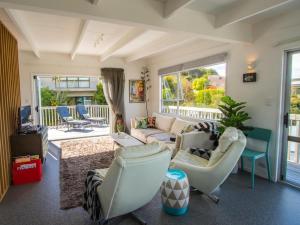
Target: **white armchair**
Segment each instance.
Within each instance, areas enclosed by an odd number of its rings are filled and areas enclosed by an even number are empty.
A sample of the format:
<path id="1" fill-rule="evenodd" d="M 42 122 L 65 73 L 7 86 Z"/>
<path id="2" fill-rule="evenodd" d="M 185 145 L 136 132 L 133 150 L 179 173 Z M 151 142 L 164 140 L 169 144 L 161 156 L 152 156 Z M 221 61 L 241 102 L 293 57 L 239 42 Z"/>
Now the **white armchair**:
<path id="1" fill-rule="evenodd" d="M 227 128 L 223 135 L 220 137 L 219 144 L 215 151 L 213 151 L 211 158 L 207 160 L 191 154 L 188 148 L 184 150 L 180 150 L 172 161 L 171 166 L 175 168 L 179 168 L 185 171 L 189 179 L 190 185 L 200 191 L 212 198 L 216 202 L 218 202 L 218 198 L 210 194 L 217 189 L 226 179 L 229 175 L 237 163 L 246 145 L 246 138 L 242 132 L 234 128 Z M 197 138 L 196 135 L 194 141 L 200 140 L 202 134 L 199 133 Z M 196 147 L 195 145 L 190 147 Z"/>
<path id="2" fill-rule="evenodd" d="M 109 169 L 104 169 L 98 170 L 98 173 L 102 175 L 104 179 L 102 184 L 98 188 L 97 192 L 101 203 L 102 211 L 105 220 L 111 219 L 111 218 L 130 213 L 150 202 L 159 189 L 164 179 L 166 173 L 168 169 L 171 158 L 171 150 L 160 148 L 157 143 L 152 143 L 154 144 L 117 149 L 115 157 Z"/>

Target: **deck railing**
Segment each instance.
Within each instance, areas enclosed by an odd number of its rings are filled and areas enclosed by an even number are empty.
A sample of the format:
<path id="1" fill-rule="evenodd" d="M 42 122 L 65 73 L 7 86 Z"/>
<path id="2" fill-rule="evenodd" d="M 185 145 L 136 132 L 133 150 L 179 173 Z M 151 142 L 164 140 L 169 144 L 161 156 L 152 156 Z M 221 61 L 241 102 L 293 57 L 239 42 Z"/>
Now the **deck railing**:
<path id="1" fill-rule="evenodd" d="M 56 127 L 56 126 L 60 125 L 60 120 L 58 115 L 56 111 L 57 106 L 48 106 L 44 107 L 40 107 L 40 117 L 41 125 L 52 127 Z M 85 105 L 86 108 L 91 117 L 102 117 L 106 118 L 107 123 L 109 124 L 110 118 L 110 110 L 108 105 Z M 72 105 L 74 106 L 67 106 L 69 110 L 71 116 L 75 119 L 79 119 L 77 114 L 76 111 L 76 106 Z"/>
<path id="2" fill-rule="evenodd" d="M 205 108 L 189 107 L 185 107 L 179 106 L 178 113 L 177 110 L 177 106 L 165 106 L 163 107 L 162 108 L 162 113 L 173 114 L 183 117 L 189 117 L 195 119 L 214 120 L 219 120 L 221 119 L 223 115 L 221 111 L 219 109 L 211 108 Z"/>
<path id="3" fill-rule="evenodd" d="M 293 163 L 300 164 L 300 143 L 294 142 L 289 141 L 288 144 L 287 161 Z M 299 137 L 300 135 L 300 114 L 290 114 L 289 120 L 290 118 L 289 125 L 289 135 Z"/>

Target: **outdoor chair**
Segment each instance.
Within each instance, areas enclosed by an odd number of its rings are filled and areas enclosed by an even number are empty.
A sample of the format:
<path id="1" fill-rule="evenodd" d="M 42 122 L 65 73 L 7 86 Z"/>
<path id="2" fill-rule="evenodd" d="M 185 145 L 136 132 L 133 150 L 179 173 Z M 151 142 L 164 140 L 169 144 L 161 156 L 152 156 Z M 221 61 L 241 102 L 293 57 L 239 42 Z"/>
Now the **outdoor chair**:
<path id="1" fill-rule="evenodd" d="M 99 125 L 107 124 L 107 121 L 105 117 L 91 117 L 87 110 L 86 109 L 84 105 L 76 105 L 76 110 L 78 114 L 80 119 L 88 121 L 92 123 L 93 124 L 101 124 Z"/>
<path id="2" fill-rule="evenodd" d="M 89 121 L 81 120 L 76 120 L 70 115 L 68 107 L 64 106 L 59 106 L 56 108 L 56 112 L 57 112 L 62 123 L 67 124 L 68 129 L 69 131 L 70 127 L 74 128 L 76 127 L 85 128 L 85 126 L 90 125 L 90 123 Z"/>

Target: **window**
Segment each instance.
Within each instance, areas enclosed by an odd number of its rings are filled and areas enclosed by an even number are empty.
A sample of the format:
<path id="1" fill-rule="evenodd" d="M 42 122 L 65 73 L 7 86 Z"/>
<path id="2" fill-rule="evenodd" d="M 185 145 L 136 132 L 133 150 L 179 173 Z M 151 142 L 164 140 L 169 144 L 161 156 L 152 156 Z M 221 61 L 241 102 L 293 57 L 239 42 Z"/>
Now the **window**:
<path id="1" fill-rule="evenodd" d="M 180 116 L 187 116 L 200 118 L 200 111 L 205 111 L 218 112 L 216 109 L 221 99 L 225 94 L 226 63 L 223 62 L 208 66 L 204 66 L 178 72 L 165 74 L 160 76 L 161 86 L 161 112 L 166 113 L 176 114 Z M 199 116 L 193 115 L 193 113 L 198 115 Z"/>
<path id="2" fill-rule="evenodd" d="M 56 88 L 63 88 L 61 89 L 70 88 L 90 88 L 90 78 L 78 77 L 65 77 L 61 78 L 57 78 L 55 84 Z"/>

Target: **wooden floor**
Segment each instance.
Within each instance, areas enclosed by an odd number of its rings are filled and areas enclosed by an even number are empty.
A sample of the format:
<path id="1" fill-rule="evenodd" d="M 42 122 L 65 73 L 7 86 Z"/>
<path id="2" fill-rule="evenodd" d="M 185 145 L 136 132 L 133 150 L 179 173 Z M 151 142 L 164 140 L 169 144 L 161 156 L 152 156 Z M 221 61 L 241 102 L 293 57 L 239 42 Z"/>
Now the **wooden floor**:
<path id="1" fill-rule="evenodd" d="M 295 185 L 300 186 L 300 164 L 297 164 L 288 162 L 286 174 L 286 181 Z"/>

